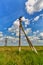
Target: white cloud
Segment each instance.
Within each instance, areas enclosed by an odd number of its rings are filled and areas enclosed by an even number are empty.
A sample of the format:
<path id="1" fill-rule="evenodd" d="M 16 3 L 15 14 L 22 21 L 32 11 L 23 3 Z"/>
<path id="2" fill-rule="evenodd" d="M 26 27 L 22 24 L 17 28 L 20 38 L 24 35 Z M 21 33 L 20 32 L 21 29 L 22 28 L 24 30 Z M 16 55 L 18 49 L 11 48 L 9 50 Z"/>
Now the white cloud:
<path id="1" fill-rule="evenodd" d="M 38 33 L 39 33 L 39 30 L 35 31 Z"/>
<path id="2" fill-rule="evenodd" d="M 11 26 L 9 30 L 12 32 L 16 33 L 16 36 L 18 36 L 18 38 L 14 38 L 17 40 L 14 42 L 19 42 L 19 22 L 18 24 L 19 20 L 17 21 L 18 20 L 14 21 L 13 25 Z M 22 21 L 26 24 L 24 25 L 29 25 L 30 23 L 30 21 L 24 17 L 23 16 Z M 31 33 L 32 32 L 31 28 L 27 28 L 24 30 L 27 35 Z M 26 37 L 25 36 L 22 30 L 21 31 L 21 37 L 22 39 Z M 26 38 L 24 42 L 24 40 L 21 41 L 24 43 L 26 42 Z"/>
<path id="3" fill-rule="evenodd" d="M 26 5 L 26 9 L 29 14 L 33 14 L 35 12 L 41 11 L 43 8 L 43 0 L 29 0 L 24 4 Z"/>
<path id="4" fill-rule="evenodd" d="M 39 30 L 35 31 L 34 30 L 33 35 L 35 35 L 36 36 L 39 32 Z"/>
<path id="5" fill-rule="evenodd" d="M 38 21 L 40 17 L 41 16 L 36 16 L 34 19 L 34 21 Z"/>
<path id="6" fill-rule="evenodd" d="M 43 14 L 41 14 L 40 15 L 43 19 Z"/>
<path id="7" fill-rule="evenodd" d="M 8 28 L 8 29 L 10 32 L 12 28 Z"/>
<path id="8" fill-rule="evenodd" d="M 39 36 L 40 40 L 43 40 L 43 32 L 40 32 Z"/>
<path id="9" fill-rule="evenodd" d="M 9 28 L 7 29 L 11 32 L 15 32 L 14 33 L 19 31 L 19 20 L 17 19 L 18 20 L 14 21 L 13 25 Z"/>
<path id="10" fill-rule="evenodd" d="M 22 17 L 21 20 L 24 21 L 25 21 L 25 17 Z"/>
<path id="11" fill-rule="evenodd" d="M 39 15 L 43 17 L 43 14 L 41 14 Z"/>
<path id="12" fill-rule="evenodd" d="M 9 36 L 4 37 L 10 39 L 15 39 L 15 37 Z"/>
<path id="13" fill-rule="evenodd" d="M 19 26 L 19 19 L 15 20 L 17 21 L 14 21 L 13 25 L 15 25 Z"/>
<path id="14" fill-rule="evenodd" d="M 25 19 L 25 25 L 29 25 L 30 23 L 31 22 L 27 19 Z"/>
<path id="15" fill-rule="evenodd" d="M 0 31 L 0 42 L 3 41 L 3 32 Z"/>
<path id="16" fill-rule="evenodd" d="M 29 25 L 30 24 L 30 20 L 25 18 L 26 17 L 22 17 L 21 20 L 24 21 L 25 25 Z"/>
<path id="17" fill-rule="evenodd" d="M 3 37 L 3 39 L 5 44 L 5 40 L 7 37 L 7 42 L 8 46 L 12 41 L 12 44 L 16 42 L 17 41 L 15 37 L 10 36 L 7 36 Z"/>
<path id="18" fill-rule="evenodd" d="M 33 22 L 38 21 L 40 18 L 41 16 L 43 19 L 43 14 L 39 14 L 41 15 L 35 17 L 32 21 Z"/>
<path id="19" fill-rule="evenodd" d="M 10 32 L 16 33 L 16 36 L 19 36 L 19 19 L 16 20 L 16 21 L 14 21 L 13 25 L 9 28 L 8 29 Z M 25 26 L 26 26 L 30 24 L 30 21 L 24 17 L 21 18 L 22 21 L 25 23 Z M 30 31 L 30 27 L 28 31 Z M 26 31 L 27 31 L 27 30 Z M 23 35 L 23 34 L 22 34 Z"/>
<path id="20" fill-rule="evenodd" d="M 27 28 L 25 31 L 26 34 L 28 34 L 32 32 L 31 28 Z"/>
<path id="21" fill-rule="evenodd" d="M 3 37 L 3 34 L 0 30 L 0 37 Z"/>
<path id="22" fill-rule="evenodd" d="M 41 31 L 40 36 L 43 36 L 43 32 L 42 33 Z"/>
<path id="23" fill-rule="evenodd" d="M 11 34 L 14 35 L 14 33 Z"/>
<path id="24" fill-rule="evenodd" d="M 28 36 L 28 37 L 31 41 L 36 40 L 40 39 L 39 38 L 38 36 Z"/>
<path id="25" fill-rule="evenodd" d="M 27 35 L 31 33 L 32 32 L 31 28 L 26 28 L 28 29 L 24 30 Z M 22 30 L 21 31 L 21 36 L 24 37 L 25 36 Z M 17 31 L 16 34 L 16 36 L 19 36 L 19 31 Z"/>

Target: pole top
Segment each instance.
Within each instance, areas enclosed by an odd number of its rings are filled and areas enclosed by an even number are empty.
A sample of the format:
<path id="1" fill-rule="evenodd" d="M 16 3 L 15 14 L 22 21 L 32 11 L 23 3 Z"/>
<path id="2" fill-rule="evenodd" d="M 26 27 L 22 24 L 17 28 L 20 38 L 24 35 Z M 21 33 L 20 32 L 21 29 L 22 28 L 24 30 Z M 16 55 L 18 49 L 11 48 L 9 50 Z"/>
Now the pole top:
<path id="1" fill-rule="evenodd" d="M 20 15 L 19 20 L 21 20 L 22 16 L 21 17 Z"/>

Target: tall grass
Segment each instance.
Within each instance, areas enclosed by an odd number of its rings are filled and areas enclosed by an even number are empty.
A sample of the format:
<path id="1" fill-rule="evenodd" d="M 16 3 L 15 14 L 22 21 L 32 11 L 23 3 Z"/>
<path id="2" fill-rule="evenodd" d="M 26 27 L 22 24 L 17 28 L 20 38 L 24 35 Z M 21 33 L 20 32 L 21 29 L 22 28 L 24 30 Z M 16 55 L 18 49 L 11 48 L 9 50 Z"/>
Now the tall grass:
<path id="1" fill-rule="evenodd" d="M 38 55 L 33 52 L 34 51 L 22 49 L 22 51 L 20 52 L 17 50 L 13 50 L 15 49 L 11 50 L 0 51 L 0 65 L 43 65 L 43 50 L 38 50 Z"/>

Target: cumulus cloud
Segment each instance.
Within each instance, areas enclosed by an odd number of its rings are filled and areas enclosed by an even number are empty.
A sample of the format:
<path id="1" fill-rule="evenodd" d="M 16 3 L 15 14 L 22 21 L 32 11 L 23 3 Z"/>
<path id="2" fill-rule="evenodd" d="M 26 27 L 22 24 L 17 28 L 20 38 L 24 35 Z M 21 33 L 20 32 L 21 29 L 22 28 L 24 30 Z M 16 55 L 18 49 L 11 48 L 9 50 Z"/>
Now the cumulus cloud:
<path id="1" fill-rule="evenodd" d="M 40 36 L 43 36 L 43 32 L 42 33 L 41 31 Z"/>
<path id="2" fill-rule="evenodd" d="M 20 23 L 19 25 L 19 19 L 15 20 L 17 21 L 14 21 L 13 25 L 9 28 L 7 29 L 11 32 L 19 32 L 19 27 Z M 24 22 L 26 28 L 27 26 L 28 25 L 30 24 L 30 20 L 29 20 L 24 17 L 21 18 L 22 22 Z M 17 34 L 18 36 L 18 33 Z"/>
<path id="3" fill-rule="evenodd" d="M 33 35 L 36 36 L 39 32 L 39 30 L 35 31 L 34 30 Z"/>
<path id="4" fill-rule="evenodd" d="M 17 21 L 14 21 L 13 25 L 9 28 L 7 29 L 11 32 L 15 32 L 16 30 L 16 33 L 19 29 L 18 30 L 19 26 L 19 19 L 15 20 Z"/>
<path id="5" fill-rule="evenodd" d="M 0 30 L 0 37 L 3 37 L 3 34 Z"/>
<path id="6" fill-rule="evenodd" d="M 43 14 L 41 14 L 37 16 L 32 20 L 32 22 L 37 21 L 40 19 L 41 16 L 43 19 Z"/>
<path id="7" fill-rule="evenodd" d="M 15 39 L 15 37 L 9 36 L 4 37 L 10 39 Z"/>
<path id="8" fill-rule="evenodd" d="M 4 36 L 3 41 L 4 39 L 4 44 L 5 42 L 6 37 L 7 39 L 7 45 L 11 45 L 9 44 L 15 45 L 13 44 L 17 42 L 15 41 L 18 41 L 16 37 L 10 36 Z"/>
<path id="9" fill-rule="evenodd" d="M 39 36 L 40 40 L 43 40 L 43 32 L 40 32 Z"/>
<path id="10" fill-rule="evenodd" d="M 14 33 L 11 34 L 14 35 Z"/>
<path id="11" fill-rule="evenodd" d="M 34 18 L 34 21 L 38 21 L 40 17 L 41 16 L 38 16 Z"/>
<path id="12" fill-rule="evenodd" d="M 32 32 L 31 28 L 27 28 L 24 30 L 27 36 L 29 34 Z M 21 36 L 24 37 L 25 37 L 25 36 L 22 30 L 21 31 Z"/>
<path id="13" fill-rule="evenodd" d="M 28 27 L 26 26 L 30 24 L 30 20 L 25 18 L 26 17 L 22 17 L 21 20 L 24 21 L 25 25 L 25 27 Z"/>
<path id="14" fill-rule="evenodd" d="M 43 14 L 41 14 L 39 15 L 43 17 Z"/>
<path id="15" fill-rule="evenodd" d="M 28 34 L 32 32 L 31 28 L 27 28 L 25 31 L 26 34 Z"/>
<path id="16" fill-rule="evenodd" d="M 15 21 L 13 22 L 13 25 L 10 28 L 8 28 L 9 31 L 12 32 L 13 34 L 16 33 L 16 36 L 19 36 L 19 26 L 20 24 L 19 24 L 19 19 L 18 19 Z M 24 17 L 21 18 L 22 22 L 24 22 L 25 23 L 25 26 L 29 25 L 30 24 L 30 21 Z M 28 31 L 30 31 L 30 27 Z M 22 33 L 22 30 L 21 33 Z M 22 34 L 22 35 L 24 35 Z M 26 31 L 27 31 L 27 30 Z"/>
<path id="17" fill-rule="evenodd" d="M 15 33 L 17 38 L 15 38 L 15 42 L 18 42 L 19 44 L 19 19 L 15 20 L 17 21 L 14 21 L 12 26 L 8 29 L 10 33 L 11 32 L 13 35 Z M 29 20 L 24 17 L 21 18 L 23 24 L 24 21 L 25 26 L 26 26 L 30 24 L 30 20 Z M 21 43 L 23 43 L 27 42 L 26 41 L 25 36 L 22 30 L 21 31 L 21 41 L 22 39 Z M 31 33 L 32 32 L 31 28 L 27 28 L 27 26 L 25 30 L 24 28 L 24 30 L 27 35 Z M 23 27 L 24 27 L 24 26 L 23 25 Z M 21 45 L 22 45 L 23 44 L 21 44 Z M 25 42 L 24 42 L 24 41 L 25 41 Z"/>
<path id="18" fill-rule="evenodd" d="M 29 14 L 33 14 L 35 12 L 41 11 L 43 8 L 43 0 L 29 0 L 24 4 L 26 5 L 26 9 Z"/>
<path id="19" fill-rule="evenodd" d="M 3 32 L 0 31 L 0 42 L 4 42 L 4 39 Z"/>
<path id="20" fill-rule="evenodd" d="M 28 37 L 31 41 L 36 40 L 40 39 L 39 38 L 38 36 L 28 36 Z"/>

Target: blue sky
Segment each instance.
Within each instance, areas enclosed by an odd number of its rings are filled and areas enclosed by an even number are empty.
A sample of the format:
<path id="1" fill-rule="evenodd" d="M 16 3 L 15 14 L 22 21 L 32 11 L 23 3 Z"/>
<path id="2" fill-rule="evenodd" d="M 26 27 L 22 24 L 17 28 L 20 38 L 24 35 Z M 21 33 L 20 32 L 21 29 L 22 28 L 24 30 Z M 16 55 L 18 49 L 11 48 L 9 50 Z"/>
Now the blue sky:
<path id="1" fill-rule="evenodd" d="M 0 0 L 0 31 L 2 31 L 4 35 L 6 33 L 6 34 L 9 34 L 8 29 L 10 27 L 13 25 L 13 23 L 15 20 L 18 19 L 20 16 L 24 16 L 25 18 L 28 18 L 29 20 L 31 20 L 30 22 L 30 25 L 27 26 L 27 28 L 31 28 L 32 29 L 32 33 L 36 31 L 39 30 L 40 32 L 43 32 L 43 17 L 41 15 L 40 18 L 37 20 L 37 22 L 36 21 L 32 22 L 34 20 L 35 17 L 39 16 L 39 15 L 43 14 L 43 7 L 41 11 L 37 11 L 32 14 L 28 13 L 26 9 L 26 5 L 25 4 L 27 2 L 27 0 L 5 0 L 3 1 L 3 0 Z M 28 1 L 29 1 L 29 0 Z M 32 19 L 32 20 L 31 20 Z"/>
<path id="2" fill-rule="evenodd" d="M 25 18 L 25 20 L 29 21 L 29 22 L 26 22 L 26 24 L 25 23 L 23 23 L 23 26 L 28 37 L 29 36 L 31 41 L 32 40 L 32 42 L 38 41 L 37 40 L 41 40 L 41 39 L 43 40 L 43 0 L 0 0 L 0 37 L 1 35 L 4 35 L 4 36 L 7 35 L 8 36 L 9 35 L 9 36 L 14 36 L 15 39 L 16 39 L 16 42 L 15 43 L 17 43 L 18 42 L 18 28 L 16 27 L 17 29 L 16 29 L 16 33 L 15 30 L 11 30 L 14 29 L 16 25 L 14 25 L 18 18 L 21 16 L 23 16 Z M 25 44 L 27 43 L 24 37 L 22 41 L 23 41 L 23 43 L 25 43 Z M 43 41 L 41 41 L 39 43 L 43 43 Z M 8 30 L 10 27 L 11 31 Z M 10 45 L 14 45 L 14 43 L 13 44 L 12 43 Z M 25 24 L 27 27 L 25 27 Z M 17 24 L 19 23 L 17 22 Z M 2 43 L 1 45 L 3 45 Z M 28 26 L 27 23 L 28 23 Z M 23 36 L 23 33 L 22 36 Z M 16 38 L 15 38 L 16 35 Z M 11 39 L 10 37 L 9 38 Z M 9 43 L 8 44 L 9 45 Z M 30 24 L 29 24 L 30 23 Z M 12 31 L 12 32 L 11 32 Z M 25 42 L 24 41 L 25 41 Z M 36 42 L 37 43 L 37 42 Z M 42 44 L 43 45 L 43 44 Z"/>
<path id="3" fill-rule="evenodd" d="M 16 0 L 3 0 L 5 1 L 1 0 L 0 1 L 0 24 L 1 26 L 0 31 L 1 29 L 1 28 L 8 27 L 13 23 L 13 21 L 20 17 L 22 15 L 24 15 L 24 6 L 23 8 L 25 0 L 24 1 L 22 0 L 17 1 L 19 0 L 14 1 Z M 9 24 L 9 25 L 8 26 L 8 24 Z"/>

